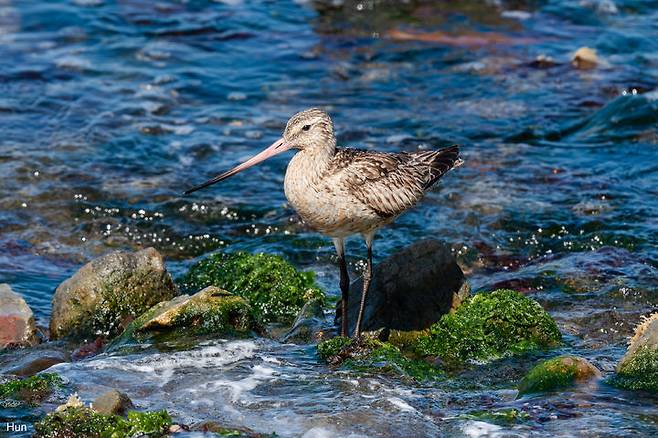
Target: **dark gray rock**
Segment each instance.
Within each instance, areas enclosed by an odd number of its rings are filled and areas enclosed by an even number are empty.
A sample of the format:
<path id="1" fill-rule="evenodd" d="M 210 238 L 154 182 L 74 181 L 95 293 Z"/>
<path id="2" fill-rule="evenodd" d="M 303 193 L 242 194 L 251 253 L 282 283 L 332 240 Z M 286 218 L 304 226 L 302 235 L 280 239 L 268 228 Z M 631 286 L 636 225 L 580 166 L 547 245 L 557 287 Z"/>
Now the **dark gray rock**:
<path id="1" fill-rule="evenodd" d="M 95 338 L 99 336 L 112 337 L 120 333 L 129 322 L 159 302 L 173 298 L 177 293 L 173 280 L 165 268 L 162 256 L 152 247 L 133 253 L 117 251 L 93 260 L 85 265 L 72 277 L 64 282 L 58 287 L 52 300 L 53 306 L 50 328 L 51 339 L 59 339 L 64 337 Z"/>
<path id="2" fill-rule="evenodd" d="M 31 346 L 37 344 L 39 340 L 36 334 L 36 327 L 32 311 L 25 301 L 22 296 L 14 292 L 8 284 L 0 284 L 0 349 L 10 346 Z"/>
<path id="3" fill-rule="evenodd" d="M 420 330 L 427 328 L 452 309 L 457 307 L 470 291 L 464 275 L 451 252 L 449 247 L 436 240 L 421 240 L 407 247 L 374 266 L 372 280 L 367 300 L 362 327 L 362 331 L 373 331 L 383 329 L 385 334 L 388 330 L 399 330 L 403 331 Z M 362 277 L 351 284 L 350 291 L 348 313 L 349 333 L 353 332 L 356 323 L 362 288 Z M 337 312 L 336 323 L 340 326 L 340 303 Z"/>

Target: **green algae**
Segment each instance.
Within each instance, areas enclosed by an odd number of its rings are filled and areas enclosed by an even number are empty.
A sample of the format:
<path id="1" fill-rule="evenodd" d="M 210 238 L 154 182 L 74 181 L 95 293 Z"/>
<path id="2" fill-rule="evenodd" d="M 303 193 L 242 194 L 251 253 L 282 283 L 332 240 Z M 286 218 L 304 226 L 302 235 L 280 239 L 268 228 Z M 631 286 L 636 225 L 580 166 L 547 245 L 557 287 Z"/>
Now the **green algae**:
<path id="1" fill-rule="evenodd" d="M 264 324 L 272 322 L 291 323 L 304 304 L 314 298 L 324 300 L 324 295 L 315 282 L 313 273 L 299 271 L 291 264 L 279 256 L 266 254 L 251 254 L 243 252 L 213 254 L 193 265 L 179 281 L 185 290 L 196 290 L 212 285 L 223 288 L 247 299 L 253 308 L 254 315 L 258 321 Z"/>
<path id="2" fill-rule="evenodd" d="M 632 357 L 622 363 L 614 376 L 609 379 L 608 383 L 619 388 L 633 390 L 640 390 L 658 393 L 658 350 L 646 346 L 642 346 L 635 351 Z"/>
<path id="3" fill-rule="evenodd" d="M 461 416 L 460 418 L 483 421 L 505 426 L 525 421 L 531 418 L 527 412 L 514 408 L 509 408 L 511 409 L 473 411 Z"/>
<path id="4" fill-rule="evenodd" d="M 417 381 L 434 380 L 443 377 L 443 372 L 424 360 L 409 356 L 392 344 L 369 338 L 363 338 L 356 340 L 344 337 L 335 337 L 319 344 L 317 348 L 319 357 L 333 365 L 339 365 L 356 371 L 369 372 L 392 375 Z"/>
<path id="5" fill-rule="evenodd" d="M 439 356 L 446 364 L 459 366 L 468 361 L 486 362 L 500 358 L 520 354 L 537 349 L 553 347 L 561 343 L 561 335 L 555 322 L 537 302 L 515 291 L 502 289 L 491 292 L 478 294 L 468 298 L 464 302 L 454 313 L 445 315 L 436 323 L 430 327 L 428 335 L 417 338 L 416 352 L 424 356 Z"/>
<path id="6" fill-rule="evenodd" d="M 72 438 L 76 437 L 95 438 L 122 438 L 142 436 L 159 437 L 166 436 L 172 423 L 171 417 L 166 411 L 144 412 L 130 411 L 126 418 L 114 415 L 104 415 L 84 407 L 68 407 L 64 410 L 52 412 L 35 424 L 35 438 Z"/>
<path id="7" fill-rule="evenodd" d="M 0 402 L 4 400 L 13 400 L 22 402 L 30 405 L 34 405 L 45 399 L 55 390 L 63 386 L 64 382 L 59 375 L 52 373 L 45 373 L 21 379 L 11 380 L 4 383 L 0 384 Z"/>
<path id="8" fill-rule="evenodd" d="M 318 344 L 317 348 L 318 354 L 322 359 L 326 360 L 334 356 L 338 355 L 344 347 L 352 345 L 353 340 L 349 337 L 337 336 L 336 337 L 329 339 Z"/>
<path id="9" fill-rule="evenodd" d="M 518 387 L 520 395 L 531 393 L 546 392 L 569 387 L 580 381 L 600 375 L 597 369 L 584 359 L 574 356 L 560 356 L 548 360 L 542 361 L 530 370 L 528 374 L 521 380 Z"/>

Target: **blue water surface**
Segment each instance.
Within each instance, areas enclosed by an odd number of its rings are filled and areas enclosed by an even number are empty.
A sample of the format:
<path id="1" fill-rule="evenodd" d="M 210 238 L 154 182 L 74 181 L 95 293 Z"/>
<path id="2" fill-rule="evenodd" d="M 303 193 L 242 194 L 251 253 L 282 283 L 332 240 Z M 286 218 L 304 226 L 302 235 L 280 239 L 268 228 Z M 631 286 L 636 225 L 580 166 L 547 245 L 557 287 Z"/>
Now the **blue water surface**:
<path id="1" fill-rule="evenodd" d="M 333 116 L 340 144 L 384 151 L 407 151 L 461 144 L 465 165 L 447 175 L 420 205 L 377 234 L 375 262 L 416 240 L 429 237 L 444 240 L 453 248 L 475 291 L 512 286 L 536 299 L 555 317 L 568 342 L 564 351 L 585 356 L 610 376 L 635 325 L 658 305 L 658 2 L 646 0 L 456 1 L 207 1 L 83 0 L 59 1 L 0 0 L 0 279 L 25 297 L 41 324 L 47 326 L 53 290 L 88 260 L 116 249 L 137 250 L 151 245 L 163 253 L 174 276 L 208 252 L 239 249 L 282 254 L 300 267 L 315 271 L 327 292 L 337 296 L 338 277 L 332 242 L 302 225 L 283 195 L 283 177 L 288 156 L 280 156 L 210 189 L 182 198 L 182 191 L 252 155 L 278 138 L 289 116 L 312 105 L 322 107 Z M 364 408 L 359 398 L 373 388 L 346 389 L 347 409 L 330 403 L 345 387 L 343 382 L 310 396 L 297 385 L 301 374 L 321 382 L 332 373 L 316 364 L 313 351 L 257 344 L 243 358 L 253 372 L 254 348 L 284 363 L 288 392 L 261 388 L 268 403 L 253 407 L 253 414 L 230 415 L 244 400 L 227 397 L 218 411 L 187 408 L 155 390 L 143 396 L 142 404 L 166 407 L 189 419 L 219 418 L 266 432 L 270 423 L 281 436 L 315 433 L 396 436 L 402 424 L 412 424 L 417 434 L 517 436 L 636 436 L 655 432 L 658 415 L 655 396 L 620 391 L 605 385 L 515 402 L 510 389 L 445 392 L 436 388 L 399 387 L 392 403 L 383 403 L 378 412 Z M 489 407 L 515 407 L 532 412 L 528 423 L 488 429 L 459 416 L 482 405 Z M 581 46 L 595 49 L 599 61 L 592 68 L 577 68 L 570 59 Z M 357 238 L 348 245 L 353 276 L 362 270 L 365 250 Z M 284 422 L 266 422 L 287 415 L 296 426 L 287 431 Z M 268 380 L 228 374 L 227 381 Z"/>

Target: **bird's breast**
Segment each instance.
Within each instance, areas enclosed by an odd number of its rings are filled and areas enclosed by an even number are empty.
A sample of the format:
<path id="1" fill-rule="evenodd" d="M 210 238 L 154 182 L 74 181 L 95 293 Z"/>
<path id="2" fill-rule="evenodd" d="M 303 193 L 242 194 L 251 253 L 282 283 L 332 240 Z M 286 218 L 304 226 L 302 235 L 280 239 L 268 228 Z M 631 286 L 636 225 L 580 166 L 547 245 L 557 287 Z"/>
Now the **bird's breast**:
<path id="1" fill-rule="evenodd" d="M 379 226 L 382 218 L 377 216 L 374 212 L 353 196 L 342 182 L 340 173 L 328 174 L 321 169 L 316 168 L 311 160 L 305 160 L 303 154 L 299 153 L 291 159 L 286 172 L 284 186 L 285 194 L 289 202 L 297 212 L 305 223 L 323 234 L 333 237 L 344 237 L 358 233 L 366 233 Z"/>

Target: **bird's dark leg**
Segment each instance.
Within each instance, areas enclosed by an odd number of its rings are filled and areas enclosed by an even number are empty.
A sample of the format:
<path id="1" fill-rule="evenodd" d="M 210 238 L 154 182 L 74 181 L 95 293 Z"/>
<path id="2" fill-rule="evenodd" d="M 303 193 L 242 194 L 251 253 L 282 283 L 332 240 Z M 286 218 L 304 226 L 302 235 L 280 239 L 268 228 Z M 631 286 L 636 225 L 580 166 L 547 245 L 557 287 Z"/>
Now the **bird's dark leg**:
<path id="1" fill-rule="evenodd" d="M 338 255 L 340 271 L 340 287 L 342 296 L 341 307 L 341 336 L 348 336 L 348 300 L 350 283 L 344 249 L 344 239 L 338 239 L 339 238 L 333 240 Z"/>
<path id="2" fill-rule="evenodd" d="M 372 235 L 366 236 L 367 254 L 367 265 L 366 270 L 363 275 L 363 287 L 361 299 L 358 316 L 354 332 L 354 338 L 360 337 L 361 333 L 361 324 L 363 317 L 367 295 L 369 288 L 372 276 Z"/>

